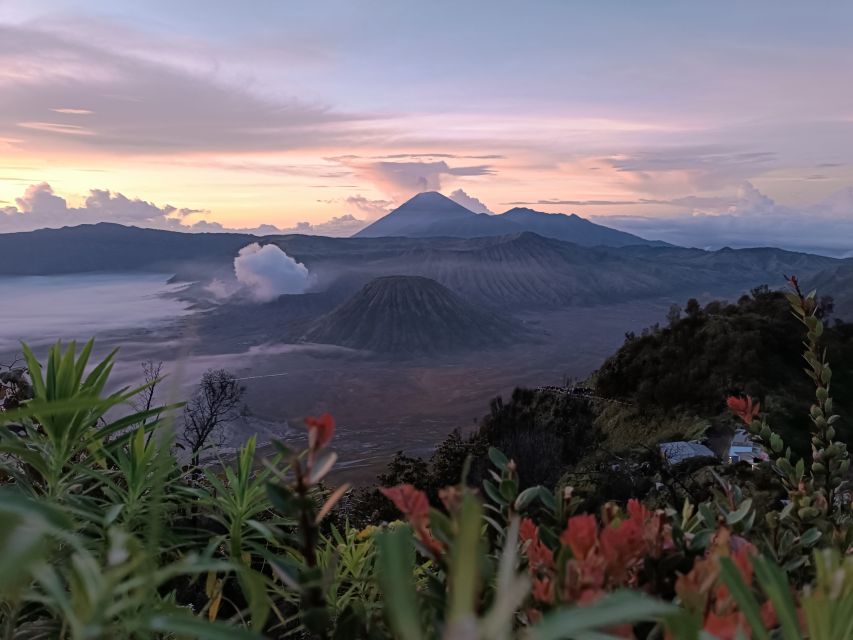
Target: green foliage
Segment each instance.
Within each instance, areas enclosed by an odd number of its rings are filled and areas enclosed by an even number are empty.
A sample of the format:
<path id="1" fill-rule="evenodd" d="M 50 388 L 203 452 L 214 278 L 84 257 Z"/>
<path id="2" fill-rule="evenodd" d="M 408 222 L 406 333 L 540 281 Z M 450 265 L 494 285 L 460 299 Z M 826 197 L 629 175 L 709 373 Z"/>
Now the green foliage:
<path id="1" fill-rule="evenodd" d="M 78 353 L 74 345 L 52 347 L 44 368 L 26 348 L 29 381 L 16 377 L 16 386 L 32 386 L 0 415 L 0 638 L 111 638 L 352 638 L 461 639 L 663 637 L 691 640 L 732 637 L 833 639 L 853 637 L 853 574 L 848 455 L 830 389 L 839 379 L 825 359 L 826 330 L 813 294 L 802 295 L 794 279 L 790 307 L 806 330 L 805 357 L 815 399 L 809 411 L 811 453 L 800 454 L 749 398 L 731 398 L 729 405 L 771 455 L 765 469 L 740 466 L 693 481 L 703 490 L 699 500 L 685 478 L 659 476 L 684 489 L 658 495 L 656 503 L 602 501 L 593 512 L 571 484 L 557 480 L 602 440 L 593 428 L 597 401 L 558 393 L 516 391 L 508 404 L 498 401 L 471 439 L 454 433 L 428 461 L 397 456 L 380 489 L 353 499 L 347 484 L 333 489 L 324 485 L 335 462 L 332 417 L 307 418 L 308 445 L 303 450 L 276 441 L 274 456 L 260 460 L 252 437 L 233 458 L 205 468 L 178 463 L 171 437 L 175 406 L 130 410 L 131 402 L 144 387 L 105 394 L 114 355 L 90 366 L 91 341 Z M 711 328 L 710 316 L 723 315 L 727 322 L 757 322 L 758 309 L 776 309 L 777 295 L 759 290 L 734 311 L 688 304 L 686 319 L 672 314 L 670 332 Z M 636 466 L 622 463 L 625 474 L 649 474 L 651 458 Z M 611 384 L 632 367 L 623 363 L 602 374 Z M 360 504 L 367 507 L 369 526 L 352 526 Z M 760 496 L 755 487 L 768 481 L 777 489 Z M 392 522 L 400 512 L 408 523 Z M 655 337 L 628 340 L 629 346 Z"/>
<path id="2" fill-rule="evenodd" d="M 802 375 L 802 352 L 793 336 L 800 334 L 800 325 L 783 293 L 760 287 L 734 304 L 712 302 L 703 307 L 688 304 L 688 315 L 670 325 L 627 339 L 624 345 L 602 365 L 595 377 L 597 395 L 630 403 L 625 430 L 644 428 L 650 433 L 683 416 L 717 416 L 727 395 L 747 395 L 760 399 L 779 435 L 801 456 L 809 454 L 810 443 L 800 417 L 809 412 L 810 380 Z M 821 340 L 838 365 L 833 373 L 836 410 L 849 415 L 853 409 L 853 324 L 837 322 L 832 326 L 824 319 Z M 838 423 L 836 427 L 842 440 L 853 435 L 850 426 Z M 620 413 L 618 404 L 612 408 L 614 413 Z"/>

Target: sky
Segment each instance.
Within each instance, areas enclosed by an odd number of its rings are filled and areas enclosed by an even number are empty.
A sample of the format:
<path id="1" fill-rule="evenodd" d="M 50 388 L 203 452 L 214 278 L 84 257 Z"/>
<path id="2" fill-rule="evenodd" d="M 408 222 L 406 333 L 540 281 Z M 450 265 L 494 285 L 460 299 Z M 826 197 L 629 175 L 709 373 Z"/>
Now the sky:
<path id="1" fill-rule="evenodd" d="M 845 255 L 853 249 L 853 28 L 853 2 L 588 2 L 557 0 L 524 3 L 503 1 L 256 0 L 250 3 L 185 0 L 122 2 L 99 0 L 0 0 L 0 232 L 108 220 L 140 225 L 201 231 L 231 228 L 264 231 L 279 229 L 346 236 L 421 190 L 438 190 L 479 211 L 501 212 L 514 206 L 577 214 L 642 235 L 695 246 L 772 244 Z"/>

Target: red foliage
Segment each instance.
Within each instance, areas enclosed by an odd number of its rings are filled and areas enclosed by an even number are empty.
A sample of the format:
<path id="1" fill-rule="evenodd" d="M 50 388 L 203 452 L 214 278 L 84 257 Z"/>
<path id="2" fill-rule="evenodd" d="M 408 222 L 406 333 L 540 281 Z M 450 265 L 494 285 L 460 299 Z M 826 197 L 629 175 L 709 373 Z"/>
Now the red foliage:
<path id="1" fill-rule="evenodd" d="M 564 602 L 581 604 L 595 601 L 610 589 L 636 585 L 639 570 L 647 557 L 658 558 L 663 551 L 672 547 L 671 528 L 662 511 L 652 512 L 635 499 L 628 503 L 627 515 L 614 504 L 605 505 L 602 514 L 603 525 L 591 514 L 570 517 L 560 537 L 560 544 L 571 551 L 571 557 L 567 558 L 564 565 L 555 565 L 554 557 L 566 557 L 546 547 L 540 539 L 534 523 L 527 518 L 522 524 L 522 539 L 526 544 L 528 568 L 535 587 L 535 599 L 542 604 L 551 604 L 551 587 L 557 586 L 554 598 Z"/>
<path id="2" fill-rule="evenodd" d="M 754 402 L 751 397 L 742 397 L 732 396 L 727 399 L 727 405 L 732 412 L 746 424 L 750 425 L 754 417 L 758 415 L 760 411 L 760 402 Z"/>
<path id="3" fill-rule="evenodd" d="M 596 545 L 598 536 L 598 525 L 595 516 L 587 514 L 571 517 L 568 521 L 567 527 L 561 535 L 560 542 L 564 545 L 570 548 L 575 559 L 582 560 L 586 558 Z"/>
<path id="4" fill-rule="evenodd" d="M 333 437 L 335 428 L 335 421 L 331 414 L 325 413 L 318 418 L 311 416 L 305 418 L 305 422 L 308 428 L 309 438 L 309 450 L 314 453 L 327 446 Z"/>
<path id="5" fill-rule="evenodd" d="M 426 494 L 410 484 L 404 484 L 388 488 L 383 487 L 379 489 L 395 506 L 406 518 L 418 538 L 429 551 L 436 555 L 440 554 L 442 550 L 441 545 L 433 537 L 429 529 L 429 503 Z"/>

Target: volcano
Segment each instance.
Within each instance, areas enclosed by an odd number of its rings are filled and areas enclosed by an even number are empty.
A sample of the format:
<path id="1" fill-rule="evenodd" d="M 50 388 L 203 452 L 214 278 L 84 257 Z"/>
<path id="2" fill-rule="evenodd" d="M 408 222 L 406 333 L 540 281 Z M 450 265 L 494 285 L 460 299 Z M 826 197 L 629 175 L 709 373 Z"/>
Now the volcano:
<path id="1" fill-rule="evenodd" d="M 308 342 L 330 344 L 383 353 L 406 354 L 440 353 L 496 346 L 513 342 L 522 337 L 523 331 L 515 322 L 469 304 L 446 287 L 431 279 L 417 276 L 391 276 L 378 278 L 370 282 L 346 302 L 314 323 L 305 334 L 304 340 Z"/>

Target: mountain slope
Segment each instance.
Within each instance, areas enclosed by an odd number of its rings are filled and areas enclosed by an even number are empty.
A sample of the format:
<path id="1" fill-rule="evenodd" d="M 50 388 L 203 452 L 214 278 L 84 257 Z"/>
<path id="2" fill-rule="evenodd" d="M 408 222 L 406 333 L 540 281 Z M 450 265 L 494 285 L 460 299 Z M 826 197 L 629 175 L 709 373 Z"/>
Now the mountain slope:
<path id="1" fill-rule="evenodd" d="M 635 235 L 594 223 L 575 214 L 549 213 L 540 212 L 527 208 L 516 207 L 495 217 L 512 222 L 525 230 L 544 236 L 566 241 L 585 246 L 607 246 L 616 247 L 636 245 L 668 246 L 668 242 L 650 241 Z"/>
<path id="2" fill-rule="evenodd" d="M 100 223 L 6 234 L 0 234 L 0 275 L 44 275 L 110 271 L 172 271 L 178 264 L 230 262 L 241 247 L 258 240 L 255 236 L 233 233 L 187 233 L 131 227 L 110 223 Z"/>
<path id="3" fill-rule="evenodd" d="M 521 334 L 519 328 L 512 322 L 478 309 L 435 281 L 420 277 L 391 276 L 373 280 L 349 300 L 313 324 L 303 338 L 309 342 L 331 344 L 385 353 L 405 354 L 446 352 L 505 344 Z"/>
<path id="4" fill-rule="evenodd" d="M 0 276 L 139 271 L 173 273 L 177 281 L 196 281 L 200 290 L 213 278 L 234 279 L 233 260 L 240 248 L 252 242 L 273 243 L 308 268 L 312 276 L 312 292 L 335 291 L 334 299 L 343 300 L 377 277 L 400 275 L 430 277 L 470 302 L 500 308 L 558 307 L 625 301 L 660 296 L 691 297 L 706 293 L 726 297 L 736 296 L 759 284 L 780 284 L 782 274 L 797 274 L 804 283 L 819 285 L 820 294 L 834 295 L 840 309 L 850 314 L 850 267 L 853 262 L 771 248 L 707 250 L 634 245 L 621 247 L 586 247 L 526 232 L 480 238 L 428 237 L 334 238 L 296 235 L 258 237 L 238 234 L 193 234 L 100 224 L 50 230 L 0 235 Z"/>
<path id="5" fill-rule="evenodd" d="M 394 236 L 413 237 L 436 237 L 440 236 L 461 237 L 473 237 L 511 233 L 518 230 L 510 222 L 496 219 L 492 216 L 474 213 L 438 192 L 424 192 L 416 195 L 395 210 L 358 232 L 353 236 L 362 238 Z"/>
<path id="6" fill-rule="evenodd" d="M 583 246 L 611 246 L 615 247 L 635 245 L 667 246 L 666 243 L 646 240 L 637 236 L 593 223 L 576 215 L 550 214 L 523 208 L 515 208 L 498 215 L 479 214 L 472 212 L 438 192 L 425 192 L 418 194 L 384 217 L 354 235 L 359 238 L 396 236 L 411 237 L 457 237 L 466 238 L 499 236 L 528 231 L 547 237 L 571 242 Z"/>

